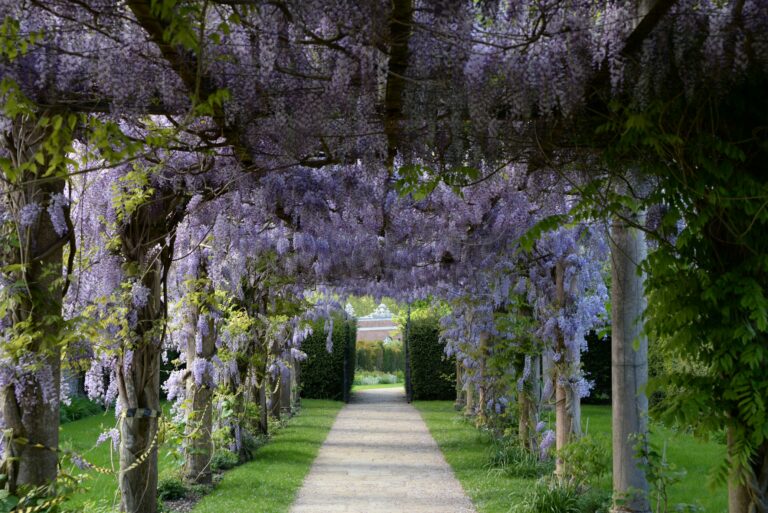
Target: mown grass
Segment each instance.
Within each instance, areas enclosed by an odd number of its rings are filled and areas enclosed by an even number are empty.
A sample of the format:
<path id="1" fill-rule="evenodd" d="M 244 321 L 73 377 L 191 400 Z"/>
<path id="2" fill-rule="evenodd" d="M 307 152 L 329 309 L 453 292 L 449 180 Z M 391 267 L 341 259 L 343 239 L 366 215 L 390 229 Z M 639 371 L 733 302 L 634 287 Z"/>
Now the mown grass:
<path id="1" fill-rule="evenodd" d="M 353 385 L 352 390 L 353 391 L 374 389 L 387 388 L 404 388 L 404 383 L 394 383 L 392 384 L 384 384 L 362 385 Z"/>
<path id="2" fill-rule="evenodd" d="M 194 509 L 193 513 L 211 513 L 247 511 L 251 513 L 277 513 L 288 511 L 298 491 L 333 423 L 343 403 L 332 401 L 303 399 L 301 413 L 289 421 L 287 426 L 276 433 L 269 443 L 257 451 L 255 459 L 226 473 L 223 480 L 211 494 L 203 498 Z"/>
<path id="3" fill-rule="evenodd" d="M 205 497 L 194 509 L 195 513 L 248 511 L 254 513 L 287 511 L 343 403 L 331 401 L 303 399 L 301 411 L 270 439 L 269 443 L 258 450 L 253 461 L 226 472 L 221 482 L 211 494 Z M 84 456 L 90 463 L 105 467 L 117 467 L 117 454 L 112 454 L 108 442 L 98 447 L 93 447 L 99 434 L 115 425 L 114 413 L 110 412 L 104 415 L 97 415 L 62 425 L 60 435 L 62 446 L 71 448 Z M 104 511 L 119 505 L 116 476 L 87 471 L 86 491 L 77 494 L 65 504 L 64 509 L 74 511 Z M 173 448 L 161 447 L 159 458 L 160 478 L 177 476 L 179 463 L 174 456 Z"/>
<path id="4" fill-rule="evenodd" d="M 89 462 L 100 467 L 118 469 L 118 453 L 112 450 L 110 439 L 96 448 L 96 440 L 101 433 L 116 426 L 114 411 L 110 410 L 102 414 L 95 415 L 61 425 L 60 432 L 60 445 L 64 448 L 70 449 L 81 455 Z M 104 511 L 119 507 L 119 497 L 117 493 L 117 475 L 100 474 L 94 471 L 81 471 L 68 464 L 67 470 L 77 474 L 82 473 L 87 475 L 84 485 L 85 490 L 76 494 L 61 507 L 65 510 L 78 511 Z M 170 450 L 162 446 L 159 455 L 159 466 L 160 478 L 173 473 L 179 467 Z M 165 403 L 164 410 L 168 413 L 169 405 Z"/>
<path id="5" fill-rule="evenodd" d="M 507 513 L 514 504 L 532 488 L 535 479 L 513 478 L 499 472 L 488 471 L 486 464 L 493 443 L 489 435 L 477 429 L 458 414 L 450 401 L 418 401 L 413 404 L 420 412 L 450 465 L 480 513 Z M 683 481 L 673 486 L 670 491 L 670 504 L 680 503 L 699 504 L 708 513 L 719 513 L 727 510 L 727 492 L 724 487 L 710 489 L 707 485 L 708 472 L 722 460 L 725 450 L 723 446 L 713 442 L 701 442 L 686 434 L 676 433 L 670 429 L 654 426 L 652 441 L 662 447 L 666 439 L 668 460 L 679 468 L 684 468 L 688 471 Z M 583 424 L 588 427 L 590 433 L 610 437 L 610 407 L 585 405 L 582 410 Z"/>

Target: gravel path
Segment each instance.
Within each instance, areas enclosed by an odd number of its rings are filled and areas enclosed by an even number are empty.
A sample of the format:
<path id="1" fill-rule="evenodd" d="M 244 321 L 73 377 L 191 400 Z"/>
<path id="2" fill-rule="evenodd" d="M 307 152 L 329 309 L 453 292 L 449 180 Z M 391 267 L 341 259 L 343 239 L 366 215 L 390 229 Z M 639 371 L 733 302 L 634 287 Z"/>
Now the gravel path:
<path id="1" fill-rule="evenodd" d="M 352 402 L 341 410 L 291 509 L 291 513 L 475 513 L 475 509 L 448 465 L 417 410 L 405 402 L 403 388 L 367 390 L 356 392 Z"/>

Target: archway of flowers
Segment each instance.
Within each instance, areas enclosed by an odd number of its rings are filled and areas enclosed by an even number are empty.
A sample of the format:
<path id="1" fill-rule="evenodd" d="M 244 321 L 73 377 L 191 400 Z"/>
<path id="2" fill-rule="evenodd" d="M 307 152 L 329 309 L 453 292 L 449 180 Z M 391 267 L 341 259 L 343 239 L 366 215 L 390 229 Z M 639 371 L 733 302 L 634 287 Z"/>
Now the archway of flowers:
<path id="1" fill-rule="evenodd" d="M 335 297 L 356 294 L 386 295 L 406 302 L 432 297 L 451 306 L 441 328 L 447 351 L 460 362 L 463 387 L 482 423 L 517 402 L 520 443 L 536 455 L 579 437 L 579 402 L 591 389 L 579 366 L 585 333 L 605 323 L 612 327 L 614 375 L 614 492 L 627 511 L 647 511 L 647 482 L 633 445 L 647 434 L 647 335 L 663 343 L 667 356 L 689 363 L 670 379 L 679 392 L 666 413 L 699 430 L 727 430 L 731 512 L 768 511 L 768 421 L 766 414 L 766 214 L 765 147 L 768 6 L 761 0 L 725 2 L 663 1 L 302 2 L 131 0 L 118 4 L 100 0 L 25 1 L 0 5 L 1 132 L 2 367 L 0 395 L 7 488 L 51 484 L 56 477 L 61 368 L 87 370 L 87 393 L 117 407 L 122 510 L 155 512 L 160 363 L 168 350 L 179 351 L 183 362 L 165 385 L 190 430 L 185 471 L 190 481 L 211 479 L 205 459 L 218 394 L 267 409 L 264 392 L 290 377 L 311 319 L 326 318 L 330 339 Z M 557 425 L 542 430 L 538 408 L 554 397 Z M 234 448 L 251 427 L 236 417 L 228 421 Z M 502 373 L 487 364 L 506 357 Z"/>

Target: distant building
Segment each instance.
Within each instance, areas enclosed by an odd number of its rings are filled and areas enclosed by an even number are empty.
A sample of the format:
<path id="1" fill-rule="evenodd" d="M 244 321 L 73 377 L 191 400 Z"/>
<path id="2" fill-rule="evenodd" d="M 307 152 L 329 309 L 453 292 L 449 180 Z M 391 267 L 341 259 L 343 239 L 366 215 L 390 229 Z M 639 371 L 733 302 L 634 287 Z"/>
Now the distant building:
<path id="1" fill-rule="evenodd" d="M 399 325 L 394 322 L 392 313 L 385 304 L 380 304 L 371 314 L 357 319 L 357 341 L 399 341 L 402 339 Z"/>

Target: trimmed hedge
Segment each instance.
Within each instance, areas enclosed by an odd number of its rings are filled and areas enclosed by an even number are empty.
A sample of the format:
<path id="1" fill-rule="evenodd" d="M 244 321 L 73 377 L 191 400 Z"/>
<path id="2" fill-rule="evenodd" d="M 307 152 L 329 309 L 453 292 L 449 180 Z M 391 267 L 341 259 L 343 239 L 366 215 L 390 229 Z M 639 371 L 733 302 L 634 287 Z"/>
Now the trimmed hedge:
<path id="1" fill-rule="evenodd" d="M 370 371 L 394 372 L 404 370 L 404 353 L 402 343 L 396 343 L 384 344 L 383 341 L 360 341 L 357 346 L 357 368 L 361 370 Z"/>
<path id="2" fill-rule="evenodd" d="M 609 335 L 602 338 L 594 331 L 590 331 L 585 337 L 588 349 L 581 354 L 582 366 L 588 380 L 594 381 L 594 387 L 589 396 L 581 400 L 585 404 L 611 404 L 611 339 Z"/>
<path id="3" fill-rule="evenodd" d="M 444 344 L 440 343 L 439 336 L 438 319 L 434 317 L 411 319 L 408 335 L 412 396 L 412 400 L 452 400 L 456 398 L 455 358 L 446 356 L 444 352 Z"/>
<path id="4" fill-rule="evenodd" d="M 302 342 L 301 348 L 307 355 L 307 359 L 301 363 L 300 379 L 301 397 L 316 399 L 348 400 L 354 378 L 355 364 L 356 323 L 354 319 L 346 320 L 340 315 L 334 317 L 333 340 L 333 349 L 331 353 L 327 353 L 326 346 L 327 335 L 324 329 L 324 321 L 319 321 L 313 324 L 313 333 Z M 347 365 L 345 382 L 345 352 Z"/>

